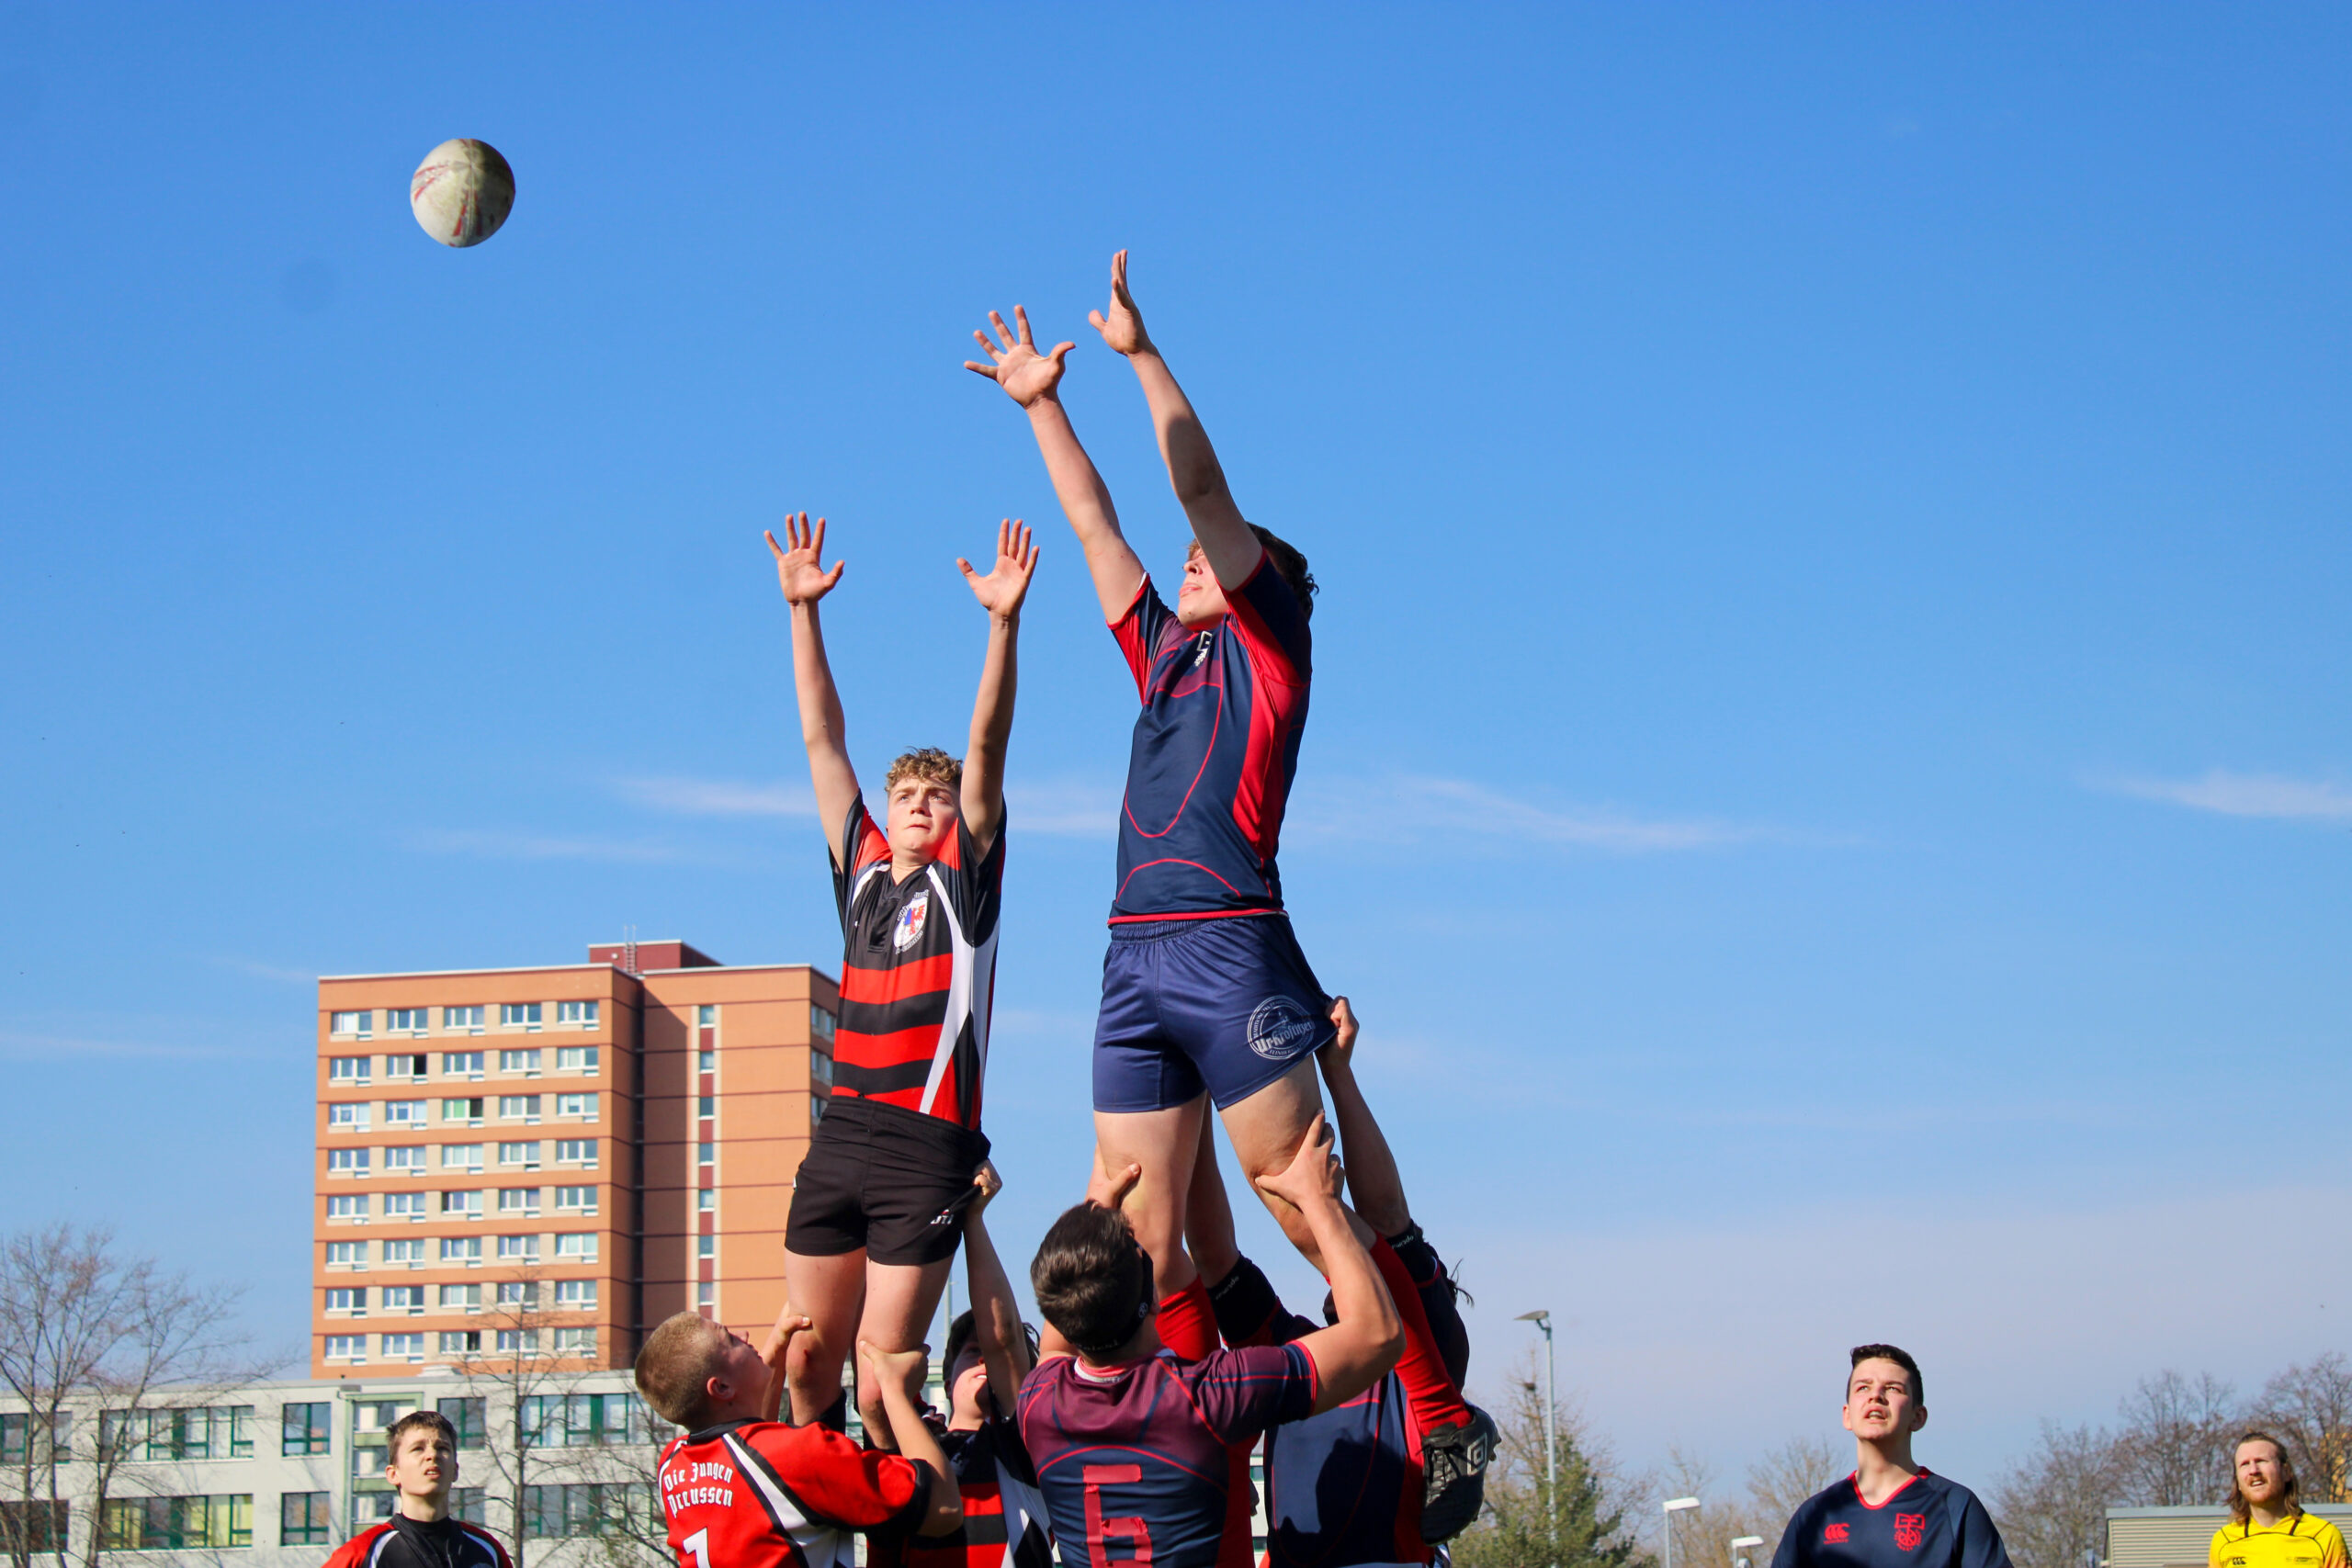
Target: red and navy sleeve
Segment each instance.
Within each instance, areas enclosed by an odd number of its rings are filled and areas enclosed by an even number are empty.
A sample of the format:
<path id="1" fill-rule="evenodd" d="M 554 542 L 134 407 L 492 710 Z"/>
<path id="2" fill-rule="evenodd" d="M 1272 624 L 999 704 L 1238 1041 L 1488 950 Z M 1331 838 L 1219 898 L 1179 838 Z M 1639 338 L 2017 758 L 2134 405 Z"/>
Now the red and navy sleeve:
<path id="1" fill-rule="evenodd" d="M 1136 597 L 1123 615 L 1110 626 L 1137 686 L 1139 700 L 1148 702 L 1149 675 L 1164 635 L 1174 619 L 1147 575 L 1136 590 Z"/>
<path id="2" fill-rule="evenodd" d="M 389 1522 L 373 1526 L 352 1538 L 334 1551 L 323 1568 L 355 1568 L 368 1562 L 382 1536 L 394 1528 Z"/>
<path id="3" fill-rule="evenodd" d="M 1283 1345 L 1315 1330 L 1316 1325 L 1286 1310 L 1271 1282 L 1252 1260 L 1244 1256 L 1228 1274 L 1208 1292 L 1221 1338 L 1230 1347 Z"/>
<path id="4" fill-rule="evenodd" d="M 779 1478 L 816 1522 L 895 1540 L 913 1532 L 926 1516 L 933 1472 L 927 1464 L 897 1454 L 862 1449 L 842 1435 L 821 1426 L 797 1427 L 775 1424 L 745 1428 L 743 1440 L 775 1469 Z"/>
<path id="5" fill-rule="evenodd" d="M 828 856 L 831 863 L 838 910 L 846 932 L 851 900 L 862 871 L 878 861 L 887 860 L 890 852 L 887 838 L 869 816 L 861 794 L 852 801 L 835 840 L 835 852 Z"/>
<path id="6" fill-rule="evenodd" d="M 1312 1413 L 1318 1381 L 1312 1357 L 1298 1344 L 1220 1350 L 1183 1369 L 1203 1422 L 1227 1445 L 1251 1442 L 1270 1427 L 1304 1418 Z"/>

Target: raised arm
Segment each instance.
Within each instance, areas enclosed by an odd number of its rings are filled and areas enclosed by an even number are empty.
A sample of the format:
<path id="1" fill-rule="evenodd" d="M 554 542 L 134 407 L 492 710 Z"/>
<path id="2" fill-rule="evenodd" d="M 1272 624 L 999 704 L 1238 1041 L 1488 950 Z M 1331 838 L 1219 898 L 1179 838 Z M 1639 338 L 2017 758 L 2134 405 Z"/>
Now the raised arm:
<path id="1" fill-rule="evenodd" d="M 1335 998 L 1330 1014 L 1339 1032 L 1317 1055 L 1330 1094 L 1341 1147 L 1345 1152 L 1349 1191 L 1355 1212 L 1382 1237 L 1402 1236 L 1411 1226 L 1411 1217 L 1394 1155 L 1352 1073 L 1352 1050 L 1361 1028 L 1346 997 Z"/>
<path id="2" fill-rule="evenodd" d="M 1025 310 L 1015 305 L 1015 328 L 1008 328 L 1001 316 L 992 310 L 989 318 L 999 337 L 977 331 L 973 333 L 990 363 L 965 361 L 966 368 L 991 378 L 1026 412 L 1059 502 L 1081 545 L 1107 623 L 1116 623 L 1133 603 L 1145 576 L 1144 567 L 1121 532 L 1108 490 L 1078 438 L 1057 391 L 1072 342 L 1063 342 L 1043 355 L 1035 349 Z"/>
<path id="3" fill-rule="evenodd" d="M 806 512 L 786 518 L 788 547 L 779 546 L 771 531 L 764 536 L 776 565 L 780 585 L 791 613 L 793 660 L 797 704 L 821 828 L 838 868 L 842 848 L 839 840 L 846 813 L 860 789 L 845 747 L 845 718 L 823 642 L 817 604 L 841 580 L 846 562 L 838 560 L 829 574 L 820 565 L 827 522 L 820 516 L 811 527 Z"/>
<path id="4" fill-rule="evenodd" d="M 1214 1290 L 1240 1261 L 1231 1208 L 1216 1159 L 1214 1117 L 1202 1117 L 1200 1145 L 1195 1156 L 1184 1214 L 1186 1244 L 1204 1284 Z"/>
<path id="5" fill-rule="evenodd" d="M 1143 389 L 1172 488 L 1220 586 L 1228 591 L 1238 588 L 1255 571 L 1263 553 L 1261 545 L 1242 516 L 1200 419 L 1147 333 L 1126 282 L 1127 252 L 1121 250 L 1112 260 L 1112 296 L 1107 311 L 1091 312 L 1090 321 L 1110 347 L 1127 357 Z"/>
<path id="6" fill-rule="evenodd" d="M 763 1396 L 761 1420 L 776 1421 L 787 1386 L 786 1359 L 792 1337 L 811 1326 L 811 1318 L 795 1313 L 787 1301 L 760 1346 L 760 1356 L 769 1373 L 768 1382 Z"/>
<path id="7" fill-rule="evenodd" d="M 989 618 L 989 641 L 971 723 L 961 787 L 961 814 L 975 842 L 984 856 L 991 846 L 1003 816 L 1002 781 L 1014 707 L 1019 615 L 1040 554 L 1030 530 L 1015 519 L 1001 522 L 995 562 L 988 576 L 979 576 L 969 561 L 959 558 L 956 564 Z"/>
<path id="8" fill-rule="evenodd" d="M 898 1452 L 928 1467 L 931 1485 L 926 1514 L 915 1533 L 933 1539 L 954 1532 L 962 1523 L 962 1501 L 956 1476 L 937 1438 L 922 1417 L 917 1403 L 926 1370 L 926 1351 L 921 1348 L 901 1352 L 885 1351 L 864 1338 L 857 1343 L 860 1356 L 879 1393 L 888 1429 L 867 1433 L 876 1448 Z"/>
<path id="9" fill-rule="evenodd" d="M 1032 1360 L 1011 1282 L 982 1221 L 983 1212 L 1003 1184 L 992 1163 L 984 1162 L 973 1179 L 978 1191 L 966 1212 L 964 1235 L 968 1289 L 974 1317 L 975 1341 L 980 1351 L 997 1411 L 1008 1416 L 1016 1409 L 1019 1388 L 1032 1368 Z"/>
<path id="10" fill-rule="evenodd" d="M 1329 1279 L 1339 1322 L 1293 1341 L 1308 1350 L 1317 1372 L 1316 1415 L 1335 1408 L 1370 1387 L 1395 1366 L 1405 1344 L 1402 1322 L 1386 1286 L 1339 1198 L 1345 1174 L 1331 1152 L 1332 1134 L 1320 1113 L 1311 1122 L 1290 1168 L 1258 1179 L 1259 1187 L 1297 1206 L 1310 1230 Z"/>

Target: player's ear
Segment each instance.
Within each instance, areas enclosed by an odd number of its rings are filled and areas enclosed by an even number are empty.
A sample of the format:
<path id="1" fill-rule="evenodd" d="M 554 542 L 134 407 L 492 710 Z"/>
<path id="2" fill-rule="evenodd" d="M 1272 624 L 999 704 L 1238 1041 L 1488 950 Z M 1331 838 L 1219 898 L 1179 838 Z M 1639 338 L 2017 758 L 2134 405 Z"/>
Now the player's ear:
<path id="1" fill-rule="evenodd" d="M 1924 1427 L 1928 1419 L 1928 1408 L 1921 1404 L 1914 1407 L 1912 1414 L 1911 1429 L 1915 1432 Z"/>

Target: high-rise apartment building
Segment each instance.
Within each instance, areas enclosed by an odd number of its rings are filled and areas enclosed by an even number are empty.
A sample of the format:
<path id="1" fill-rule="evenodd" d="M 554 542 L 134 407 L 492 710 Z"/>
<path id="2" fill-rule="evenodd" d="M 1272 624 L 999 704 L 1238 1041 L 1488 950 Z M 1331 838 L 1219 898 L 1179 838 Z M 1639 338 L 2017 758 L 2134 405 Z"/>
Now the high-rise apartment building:
<path id="1" fill-rule="evenodd" d="M 688 1305 L 735 1327 L 768 1323 L 784 1304 L 783 1247 L 793 1179 L 830 1087 L 836 981 L 808 965 L 727 966 L 675 941 L 594 945 L 584 965 L 324 977 L 320 982 L 312 1375 L 383 1378 L 404 1367 L 469 1369 L 526 1356 L 576 1368 L 628 1366 L 650 1326 Z"/>

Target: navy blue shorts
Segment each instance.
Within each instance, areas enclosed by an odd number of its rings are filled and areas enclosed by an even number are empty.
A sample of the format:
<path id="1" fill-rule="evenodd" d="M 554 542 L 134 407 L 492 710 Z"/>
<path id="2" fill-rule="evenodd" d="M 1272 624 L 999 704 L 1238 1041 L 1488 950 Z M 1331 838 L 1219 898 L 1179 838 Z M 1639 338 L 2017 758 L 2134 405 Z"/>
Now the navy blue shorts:
<path id="1" fill-rule="evenodd" d="M 1184 1105 L 1206 1091 L 1222 1111 L 1274 1081 L 1336 1035 L 1326 998 L 1285 918 L 1275 914 L 1115 925 L 1106 958 L 1093 1055 L 1093 1105 L 1101 1112 L 1140 1112 Z"/>

